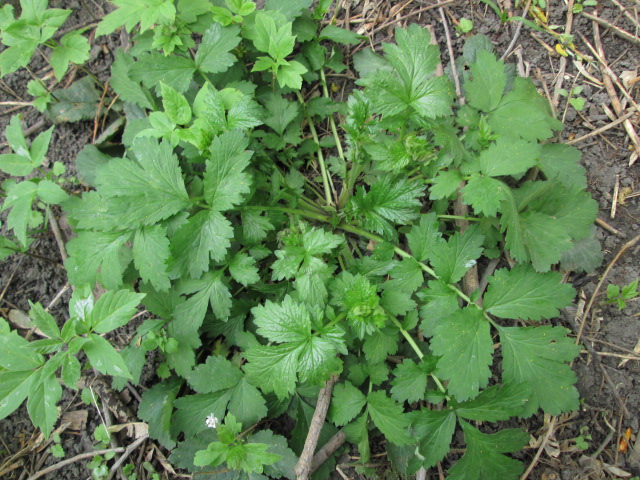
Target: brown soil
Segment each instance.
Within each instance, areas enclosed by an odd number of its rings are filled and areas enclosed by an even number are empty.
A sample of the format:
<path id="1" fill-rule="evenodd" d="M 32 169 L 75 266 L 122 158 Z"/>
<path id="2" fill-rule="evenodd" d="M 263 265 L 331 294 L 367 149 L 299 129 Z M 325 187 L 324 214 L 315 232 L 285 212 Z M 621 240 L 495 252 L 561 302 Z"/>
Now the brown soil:
<path id="1" fill-rule="evenodd" d="M 538 416 L 520 424 L 540 442 L 546 437 L 545 447 L 528 478 L 545 479 L 627 478 L 623 474 L 640 475 L 640 448 L 634 454 L 633 443 L 625 454 L 619 448 L 620 435 L 629 427 L 636 433 L 640 428 L 640 364 L 634 350 L 640 339 L 640 300 L 631 301 L 624 310 L 604 304 L 606 286 L 611 283 L 625 285 L 640 277 L 639 243 L 622 254 L 608 274 L 585 321 L 582 338 L 590 347 L 574 364 L 583 405 L 579 412 L 560 417 L 548 436 L 550 419 Z M 577 307 L 589 302 L 605 269 L 625 244 L 637 236 L 640 223 L 640 161 L 630 167 L 629 137 L 622 126 L 617 126 L 577 143 L 587 170 L 589 189 L 601 207 L 599 218 L 619 232 L 615 234 L 599 225 L 597 234 L 605 253 L 603 266 L 591 274 L 569 274 L 567 280 L 575 285 L 583 300 Z M 28 310 L 28 299 L 47 305 L 66 284 L 62 262 L 53 234 L 40 235 L 29 251 L 35 256 L 14 255 L 0 264 L 0 313 L 6 317 L 10 309 Z M 360 13 L 368 20 L 365 24 L 353 22 L 349 28 L 366 34 L 384 24 L 389 24 L 372 35 L 374 44 L 390 39 L 395 26 L 416 23 L 433 26 L 440 46 L 445 67 L 449 62 L 446 36 L 438 7 L 417 14 L 435 1 L 401 2 L 355 0 L 350 2 L 348 18 L 357 19 Z M 585 108 L 577 113 L 561 96 L 557 109 L 565 119 L 565 128 L 558 140 L 562 142 L 578 138 L 611 123 L 605 111 L 614 109 L 605 89 L 580 75 L 569 56 L 562 86 L 568 91 L 573 84 L 584 86 Z M 464 38 L 453 30 L 452 20 L 471 19 L 475 23 L 471 34 L 483 33 L 491 39 L 499 56 L 505 51 L 518 31 L 516 22 L 501 24 L 494 12 L 483 3 L 455 1 L 445 7 L 451 31 L 451 45 L 456 56 L 461 52 Z M 561 59 L 559 55 L 550 53 L 533 38 L 531 28 L 523 26 L 508 61 L 520 63 L 541 90 L 553 95 Z M 73 175 L 75 157 L 84 144 L 92 142 L 93 121 L 56 126 L 48 159 L 64 162 Z M 0 465 L 12 455 L 33 444 L 33 431 L 23 407 L 0 423 Z M 61 405 L 62 411 L 89 410 L 89 423 L 84 431 L 62 433 L 62 444 L 68 457 L 91 450 L 93 446 L 91 435 L 99 421 L 95 407 L 82 404 L 74 392 L 66 392 Z M 640 42 L 625 41 L 601 26 L 602 40 L 607 61 L 617 75 L 640 68 Z M 79 24 L 83 25 L 104 14 L 105 1 L 53 0 L 50 6 L 75 9 L 63 30 Z M 95 41 L 88 69 L 104 81 L 119 41 L 118 34 Z M 31 76 L 23 70 L 4 78 L 0 86 L 0 101 L 29 100 L 25 87 Z M 5 478 L 20 479 L 58 461 L 43 449 L 29 452 L 21 459 L 25 462 Z M 637 27 L 609 0 L 601 0 L 597 10 L 600 16 L 624 30 L 637 33 Z M 594 45 L 594 32 L 591 20 L 576 14 L 572 30 L 578 51 L 591 54 L 582 36 Z M 43 118 L 35 109 L 0 107 L 0 133 L 14 113 L 22 113 L 26 127 Z M 61 480 L 87 478 L 90 474 L 81 461 L 59 470 L 44 478 Z M 551 2 L 549 24 L 565 26 L 566 6 L 561 2 Z M 52 311 L 54 316 L 64 320 L 70 294 L 66 292 Z M 624 202 L 618 201 L 615 219 L 610 216 L 617 182 L 620 190 L 630 193 Z M 558 323 L 578 331 L 573 308 Z M 45 74 L 46 64 L 36 58 L 30 68 L 37 74 Z M 522 457 L 527 465 L 532 461 L 540 443 L 525 451 Z M 624 0 L 630 14 L 638 19 L 638 4 Z M 555 44 L 549 34 L 534 32 L 552 48 Z M 582 436 L 588 445 L 584 452 L 577 447 L 576 439 Z M 603 78 L 597 66 L 588 70 L 598 81 Z M 639 86 L 629 92 L 638 101 Z M 438 472 L 428 472 L 427 478 L 438 478 Z M 515 14 L 522 15 L 522 7 L 514 8 Z M 346 474 L 353 478 L 358 475 L 347 469 Z M 624 355 L 633 358 L 621 365 Z"/>

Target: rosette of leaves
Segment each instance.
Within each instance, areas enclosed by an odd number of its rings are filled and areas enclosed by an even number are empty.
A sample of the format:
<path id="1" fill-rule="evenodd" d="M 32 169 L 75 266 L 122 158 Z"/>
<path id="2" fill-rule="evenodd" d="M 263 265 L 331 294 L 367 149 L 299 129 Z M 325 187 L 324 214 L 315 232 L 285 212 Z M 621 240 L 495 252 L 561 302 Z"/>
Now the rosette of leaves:
<path id="1" fill-rule="evenodd" d="M 380 54 L 368 50 L 354 60 L 361 77 L 347 103 L 332 100 L 327 75 L 347 68 L 335 43 L 357 43 L 360 37 L 337 27 L 319 28 L 326 1 L 311 11 L 309 1 L 283 2 L 271 0 L 258 12 L 234 2 L 200 11 L 178 1 L 175 12 L 154 13 L 165 31 L 203 33 L 193 56 L 177 47 L 167 56 L 150 46 L 147 24 L 141 24 L 133 51 L 119 54 L 111 80 L 128 113 L 121 157 L 85 156 L 79 168 L 95 189 L 65 201 L 64 206 L 79 235 L 68 244 L 67 274 L 75 286 L 99 284 L 109 289 L 134 288 L 144 293 L 143 306 L 157 318 L 143 325 L 123 354 L 135 383 L 146 352 L 162 337 L 166 379 L 145 391 L 138 415 L 150 424 L 150 435 L 172 451 L 176 465 L 211 475 L 293 477 L 292 466 L 277 468 L 276 456 L 290 460 L 302 450 L 318 390 L 331 375 L 341 375 L 320 442 L 341 429 L 360 451 L 363 465 L 370 459 L 369 438 L 384 436 L 391 459 L 403 475 L 434 466 L 449 453 L 457 429 L 466 444 L 465 454 L 448 471 L 452 478 L 518 478 L 523 464 L 508 455 L 528 442 L 526 431 L 509 428 L 490 435 L 470 421 L 497 422 L 542 411 L 554 415 L 579 407 L 575 376 L 568 365 L 580 352 L 563 327 L 546 324 L 572 301 L 575 292 L 551 267 L 568 258 L 573 268 L 594 268 L 592 225 L 597 209 L 588 192 L 576 149 L 547 142 L 561 126 L 532 85 L 495 57 L 486 38 L 472 37 L 465 47 L 460 73 L 467 105 L 455 103 L 452 81 L 435 73 L 441 59 L 428 31 L 415 25 L 396 30 L 395 43 L 384 43 Z M 504 255 L 515 263 L 505 262 L 490 276 L 486 292 L 463 292 L 459 284 L 471 267 Z M 261 421 L 286 416 L 297 423 L 286 439 L 263 429 Z M 450 214 L 458 195 L 469 206 L 471 227 L 461 231 Z M 136 26 L 113 13 L 105 29 Z M 322 95 L 306 102 L 304 92 L 317 81 Z M 226 419 L 220 432 L 206 428 L 210 417 Z M 330 459 L 318 474 L 325 477 L 333 466 Z"/>

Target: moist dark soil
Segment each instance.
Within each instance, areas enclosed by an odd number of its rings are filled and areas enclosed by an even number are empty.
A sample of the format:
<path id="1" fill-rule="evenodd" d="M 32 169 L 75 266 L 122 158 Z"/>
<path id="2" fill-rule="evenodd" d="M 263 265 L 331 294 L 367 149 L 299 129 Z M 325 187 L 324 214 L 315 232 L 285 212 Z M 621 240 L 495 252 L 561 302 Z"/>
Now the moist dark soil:
<path id="1" fill-rule="evenodd" d="M 580 292 L 575 306 L 555 322 L 578 333 L 585 305 L 593 303 L 584 322 L 580 341 L 589 346 L 573 364 L 582 401 L 580 411 L 553 420 L 539 415 L 518 424 L 538 440 L 518 456 L 529 466 L 545 436 L 547 441 L 528 479 L 569 479 L 626 478 L 640 474 L 640 448 L 634 449 L 636 432 L 640 429 L 640 364 L 636 359 L 640 350 L 640 300 L 631 300 L 623 310 L 605 303 L 607 284 L 625 285 L 640 278 L 639 243 L 625 250 L 624 245 L 640 234 L 640 161 L 629 167 L 630 139 L 621 124 L 575 143 L 582 153 L 582 164 L 587 170 L 588 188 L 600 206 L 597 234 L 605 255 L 602 266 L 590 274 L 568 272 L 566 278 Z M 398 2 L 367 0 L 345 1 L 338 16 L 338 24 L 370 37 L 375 46 L 392 38 L 393 28 L 411 23 L 433 26 L 445 69 L 449 61 L 447 36 L 455 56 L 460 56 L 466 36 L 482 32 L 491 39 L 499 56 L 503 54 L 516 36 L 514 47 L 505 61 L 519 64 L 519 69 L 532 77 L 538 89 L 552 99 L 558 78 L 561 62 L 567 62 L 561 85 L 567 90 L 580 85 L 586 104 L 579 113 L 562 96 L 554 106 L 566 125 L 556 141 L 565 142 L 578 139 L 612 122 L 608 115 L 615 109 L 604 87 L 580 74 L 571 55 L 565 60 L 554 51 L 554 38 L 525 26 L 519 29 L 516 21 L 501 23 L 495 12 L 479 1 L 452 0 L 443 10 L 450 32 L 446 35 L 441 14 L 434 1 Z M 7 319 L 11 310 L 29 311 L 28 300 L 47 305 L 64 290 L 50 312 L 62 322 L 66 317 L 70 293 L 56 240 L 49 232 L 40 234 L 26 255 L 15 255 L 0 263 L 0 313 Z M 34 432 L 24 407 L 0 423 L 0 478 L 5 467 L 15 467 L 2 478 L 23 479 L 60 460 L 51 455 L 46 444 L 38 443 L 38 432 Z M 54 130 L 48 160 L 64 162 L 70 175 L 75 174 L 74 159 L 82 147 L 93 140 L 94 122 L 60 123 Z M 63 413 L 86 409 L 89 420 L 78 430 L 64 430 L 60 441 L 67 458 L 94 449 L 93 430 L 101 421 L 95 405 L 83 405 L 75 391 L 68 391 L 60 404 Z M 640 43 L 622 39 L 600 26 L 605 57 L 616 76 L 633 71 L 636 78 L 640 67 Z M 638 2 L 629 1 L 601 0 L 598 7 L 584 9 L 637 36 Z M 74 9 L 62 30 L 91 24 L 112 8 L 103 0 L 72 1 L 52 0 L 49 6 Z M 86 68 L 101 81 L 107 81 L 113 54 L 120 44 L 119 34 L 95 39 L 91 33 L 92 52 Z M 0 102 L 30 100 L 25 88 L 32 75 L 23 69 L 0 81 Z M 0 142 L 4 142 L 4 129 L 13 114 L 21 113 L 25 127 L 40 125 L 31 138 L 50 125 L 35 108 L 0 107 Z M 585 40 L 594 46 L 594 26 L 590 19 L 576 14 L 572 27 L 577 51 L 593 56 Z M 65 480 L 89 478 L 85 460 L 61 468 L 43 478 Z M 568 9 L 562 1 L 550 2 L 548 25 L 565 27 Z M 42 57 L 37 54 L 29 69 L 40 77 L 50 72 Z M 464 18 L 474 21 L 474 29 L 468 34 L 457 33 L 455 23 Z M 63 80 L 62 87 L 86 74 L 74 68 Z M 633 433 L 625 452 L 620 446 L 620 438 L 629 427 Z M 601 70 L 584 62 L 587 73 L 602 81 Z M 523 5 L 502 4 L 515 15 L 522 15 Z M 634 100 L 639 102 L 639 83 L 628 91 Z M 614 261 L 600 289 L 595 290 L 607 266 Z M 383 467 L 377 473 L 384 478 L 394 478 L 394 474 Z M 630 21 L 614 3 L 620 3 L 636 21 Z M 346 467 L 341 471 L 351 479 L 360 475 Z M 125 398 L 135 413 L 136 400 Z M 435 468 L 426 478 L 440 478 Z M 630 119 L 639 131 L 638 115 Z M 155 463 L 167 478 L 174 478 Z M 152 385 L 152 374 L 143 385 Z M 623 192 L 616 200 L 614 191 Z M 611 210 L 615 201 L 615 218 Z"/>

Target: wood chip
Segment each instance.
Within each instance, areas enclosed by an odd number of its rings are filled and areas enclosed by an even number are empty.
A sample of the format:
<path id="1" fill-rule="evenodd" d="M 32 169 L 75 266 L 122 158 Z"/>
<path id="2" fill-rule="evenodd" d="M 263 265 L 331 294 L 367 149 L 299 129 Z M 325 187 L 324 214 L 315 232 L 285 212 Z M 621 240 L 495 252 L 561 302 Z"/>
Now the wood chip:
<path id="1" fill-rule="evenodd" d="M 68 411 L 63 414 L 61 420 L 61 424 L 68 424 L 68 429 L 73 431 L 78 432 L 84 431 L 87 422 L 88 416 L 88 410 L 77 410 L 75 411 Z"/>

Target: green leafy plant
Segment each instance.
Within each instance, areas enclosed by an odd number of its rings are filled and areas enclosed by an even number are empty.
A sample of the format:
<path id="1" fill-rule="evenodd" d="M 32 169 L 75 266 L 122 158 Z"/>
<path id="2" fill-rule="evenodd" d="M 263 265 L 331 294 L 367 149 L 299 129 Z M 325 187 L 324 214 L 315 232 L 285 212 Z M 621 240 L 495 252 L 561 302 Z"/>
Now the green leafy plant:
<path id="1" fill-rule="evenodd" d="M 14 237 L 0 237 L 0 260 L 18 251 L 26 251 L 33 240 L 29 232 L 42 226 L 46 221 L 42 212 L 47 210 L 50 205 L 60 204 L 69 195 L 59 186 L 63 181 L 61 177 L 65 171 L 64 165 L 56 162 L 50 170 L 46 171 L 42 168 L 46 160 L 46 155 L 51 139 L 54 126 L 39 134 L 29 146 L 21 128 L 19 116 L 13 116 L 4 133 L 13 152 L 0 155 L 0 170 L 16 177 L 31 177 L 36 170 L 41 175 L 21 182 L 10 179 L 3 182 L 0 188 L 0 194 L 5 197 L 0 211 L 10 210 L 7 219 L 7 227 L 13 230 Z"/>
<path id="2" fill-rule="evenodd" d="M 0 41 L 5 47 L 0 56 L 0 78 L 27 66 L 38 49 L 47 50 L 42 53 L 50 65 L 56 79 L 59 83 L 67 72 L 70 64 L 82 65 L 89 59 L 90 53 L 89 41 L 82 35 L 87 28 L 77 29 L 67 32 L 58 39 L 53 38 L 71 13 L 71 9 L 48 8 L 48 0 L 29 1 L 20 0 L 21 13 L 19 18 L 14 17 L 14 7 L 10 4 L 5 4 L 0 10 Z M 36 78 L 29 82 L 27 92 L 34 97 L 33 106 L 42 112 L 54 101 L 50 92 L 42 79 Z"/>
<path id="3" fill-rule="evenodd" d="M 461 18 L 459 22 L 459 25 L 456 26 L 456 31 L 461 34 L 465 34 L 469 33 L 473 30 L 474 26 L 473 21 L 466 18 Z"/>
<path id="4" fill-rule="evenodd" d="M 585 105 L 586 99 L 580 96 L 584 89 L 584 87 L 580 86 L 576 86 L 571 89 L 571 92 L 569 92 L 565 89 L 560 89 L 559 92 L 560 95 L 567 98 L 570 105 L 577 111 L 582 111 Z"/>
<path id="5" fill-rule="evenodd" d="M 619 310 L 626 308 L 627 304 L 626 302 L 639 296 L 638 287 L 638 278 L 636 280 L 621 288 L 615 284 L 609 284 L 607 287 L 607 299 L 606 303 L 611 304 L 615 304 Z"/>
<path id="6" fill-rule="evenodd" d="M 558 264 L 586 270 L 596 267 L 598 246 L 591 228 L 598 208 L 588 193 L 578 150 L 548 141 L 562 126 L 529 80 L 517 77 L 494 54 L 486 36 L 470 37 L 459 62 L 466 104 L 457 101 L 451 79 L 434 74 L 441 59 L 428 31 L 415 25 L 396 30 L 394 43 L 384 44 L 381 54 L 366 49 L 354 58 L 358 86 L 344 103 L 332 98 L 330 77 L 347 69 L 339 45 L 358 43 L 359 36 L 333 25 L 319 26 L 327 1 L 309 10 L 311 1 L 270 1 L 258 12 L 250 2 L 227 1 L 224 7 L 203 2 L 123 2 L 99 24 L 97 34 L 107 34 L 122 26 L 134 33 L 132 50 L 117 53 L 110 83 L 126 116 L 121 157 L 112 157 L 89 145 L 77 161 L 79 175 L 94 189 L 70 196 L 61 203 L 78 235 L 68 243 L 67 275 L 76 292 L 63 329 L 36 303 L 29 315 L 48 338 L 29 343 L 5 327 L 0 341 L 31 360 L 18 364 L 1 356 L 0 412 L 4 417 L 26 399 L 48 394 L 47 409 L 35 409 L 31 419 L 48 435 L 57 416 L 58 373 L 72 389 L 81 373 L 76 354 L 83 351 L 92 367 L 114 378 L 115 388 L 138 382 L 149 350 L 161 356 L 160 380 L 145 391 L 137 412 L 154 440 L 171 451 L 170 462 L 193 472 L 294 478 L 293 466 L 303 447 L 320 387 L 333 375 L 339 376 L 321 441 L 341 430 L 358 449 L 363 466 L 370 458 L 369 438 L 385 437 L 390 458 L 402 476 L 433 466 L 463 440 L 466 452 L 449 470 L 449 478 L 518 478 L 523 464 L 508 455 L 528 443 L 528 433 L 511 427 L 489 435 L 479 423 L 530 417 L 540 410 L 553 415 L 579 408 L 576 378 L 568 365 L 580 352 L 565 328 L 545 323 L 572 302 L 575 292 L 552 268 Z M 140 302 L 152 316 L 137 327 L 135 338 L 119 352 L 102 336 L 128 322 Z M 462 281 L 493 258 L 501 259 L 485 290 L 465 290 Z M 292 431 L 274 433 L 261 422 L 285 416 L 296 422 Z M 94 302 L 90 290 L 97 282 L 109 291 Z M 453 207 L 462 202 L 468 211 L 461 215 Z M 53 382 L 57 389 L 38 391 Z M 202 34 L 197 45 L 190 34 Z"/>
<path id="7" fill-rule="evenodd" d="M 49 449 L 50 453 L 56 458 L 64 458 L 66 454 L 62 445 L 61 444 L 61 436 L 57 433 L 52 434 L 53 445 Z"/>
<path id="8" fill-rule="evenodd" d="M 584 9 L 584 7 L 596 7 L 598 4 L 597 0 L 577 0 L 573 7 L 573 14 L 577 14 L 581 13 Z"/>

